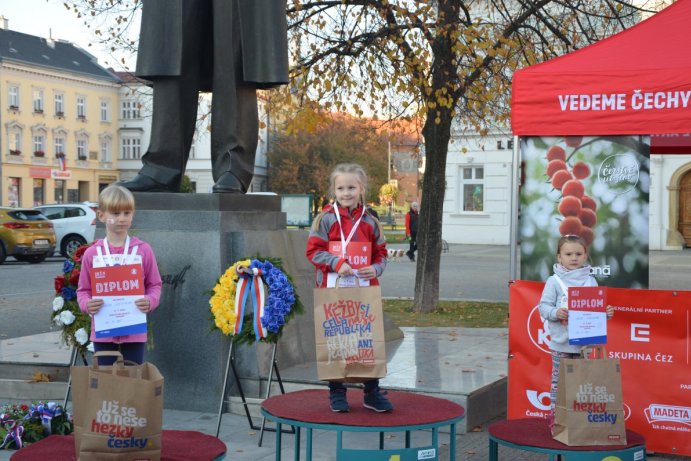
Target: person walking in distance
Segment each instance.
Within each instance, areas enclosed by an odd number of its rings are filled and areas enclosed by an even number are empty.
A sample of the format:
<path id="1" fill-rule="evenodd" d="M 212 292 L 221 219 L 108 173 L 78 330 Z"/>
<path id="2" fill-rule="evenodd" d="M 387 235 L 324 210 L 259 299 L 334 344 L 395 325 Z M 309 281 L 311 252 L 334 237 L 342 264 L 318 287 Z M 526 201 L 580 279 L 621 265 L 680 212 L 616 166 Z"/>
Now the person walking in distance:
<path id="1" fill-rule="evenodd" d="M 215 193 L 243 193 L 247 191 L 253 178 L 258 135 L 257 90 L 274 87 L 288 82 L 286 0 L 143 0 L 142 16 L 136 75 L 153 83 L 153 111 L 150 144 L 142 159 L 143 166 L 135 177 L 120 184 L 134 192 L 179 192 L 196 127 L 199 92 L 212 92 L 211 125 L 211 162 Z"/>
<path id="2" fill-rule="evenodd" d="M 409 242 L 409 249 L 406 253 L 411 261 L 415 262 L 415 252 L 417 249 L 417 245 L 416 241 L 418 226 L 419 210 L 419 206 L 417 202 L 412 202 L 409 211 L 406 215 L 405 223 L 406 233 L 406 237 Z"/>

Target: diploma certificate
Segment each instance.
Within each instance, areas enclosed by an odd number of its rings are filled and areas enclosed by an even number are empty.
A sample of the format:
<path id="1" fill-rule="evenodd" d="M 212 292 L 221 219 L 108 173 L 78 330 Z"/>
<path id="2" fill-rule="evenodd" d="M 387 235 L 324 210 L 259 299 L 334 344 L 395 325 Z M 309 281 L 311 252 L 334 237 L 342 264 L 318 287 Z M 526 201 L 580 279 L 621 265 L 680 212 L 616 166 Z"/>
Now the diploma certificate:
<path id="1" fill-rule="evenodd" d="M 606 291 L 606 287 L 569 287 L 568 302 L 568 327 L 569 345 L 576 345 L 607 344 Z"/>
<path id="2" fill-rule="evenodd" d="M 94 298 L 103 299 L 104 303 L 102 307 L 94 316 L 95 338 L 101 338 L 142 333 L 147 332 L 146 314 L 141 312 L 135 305 L 136 300 L 144 297 L 145 291 L 142 266 L 138 264 L 129 264 L 127 265 L 109 266 L 94 268 L 91 273 L 92 294 Z"/>

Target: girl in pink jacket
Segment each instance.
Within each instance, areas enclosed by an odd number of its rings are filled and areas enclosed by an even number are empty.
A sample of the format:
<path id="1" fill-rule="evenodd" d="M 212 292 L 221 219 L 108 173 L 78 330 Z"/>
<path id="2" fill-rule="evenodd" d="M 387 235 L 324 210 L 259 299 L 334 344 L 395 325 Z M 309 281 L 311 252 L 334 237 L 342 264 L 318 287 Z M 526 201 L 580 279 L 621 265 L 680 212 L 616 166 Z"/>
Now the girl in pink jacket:
<path id="1" fill-rule="evenodd" d="M 147 339 L 146 331 L 127 334 L 101 337 L 96 333 L 94 318 L 104 306 L 103 297 L 94 297 L 91 276 L 95 268 L 123 265 L 140 266 L 144 288 L 144 295 L 134 301 L 137 310 L 145 314 L 155 310 L 159 303 L 162 282 L 154 254 L 149 244 L 135 237 L 130 237 L 127 232 L 131 227 L 135 209 L 135 201 L 131 191 L 119 185 L 110 185 L 103 190 L 99 196 L 98 219 L 106 225 L 106 238 L 99 240 L 86 250 L 82 258 L 82 266 L 78 285 L 77 298 L 81 310 L 92 316 L 90 339 L 93 343 L 95 352 L 104 351 L 119 351 L 125 359 L 138 363 L 143 363 Z M 110 365 L 116 360 L 112 357 L 100 357 L 99 365 Z M 133 330 L 142 330 L 141 325 Z"/>

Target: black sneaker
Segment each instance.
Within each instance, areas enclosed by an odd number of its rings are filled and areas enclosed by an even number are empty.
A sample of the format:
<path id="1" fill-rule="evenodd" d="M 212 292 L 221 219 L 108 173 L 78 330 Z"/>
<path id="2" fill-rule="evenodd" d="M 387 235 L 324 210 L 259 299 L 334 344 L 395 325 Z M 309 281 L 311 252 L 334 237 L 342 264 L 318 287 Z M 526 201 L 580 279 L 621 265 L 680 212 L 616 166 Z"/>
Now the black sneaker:
<path id="1" fill-rule="evenodd" d="M 377 412 L 385 412 L 393 410 L 393 406 L 386 396 L 386 391 L 382 392 L 380 388 L 376 387 L 371 391 L 365 393 L 363 407 L 373 410 Z"/>
<path id="2" fill-rule="evenodd" d="M 336 389 L 334 390 L 330 390 L 329 395 L 330 407 L 333 412 L 349 412 L 349 405 L 346 396 L 346 389 Z"/>

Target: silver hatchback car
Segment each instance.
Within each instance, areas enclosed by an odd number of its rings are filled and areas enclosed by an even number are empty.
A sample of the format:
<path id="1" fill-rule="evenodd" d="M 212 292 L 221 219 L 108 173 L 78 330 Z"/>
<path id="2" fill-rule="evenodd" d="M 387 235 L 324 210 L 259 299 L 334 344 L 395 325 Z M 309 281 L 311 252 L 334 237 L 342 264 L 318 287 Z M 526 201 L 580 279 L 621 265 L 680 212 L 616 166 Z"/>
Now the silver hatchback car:
<path id="1" fill-rule="evenodd" d="M 57 240 L 57 248 L 62 256 L 66 257 L 82 245 L 87 243 L 91 243 L 94 239 L 96 227 L 96 213 L 90 206 L 80 203 L 68 203 L 66 204 L 57 204 L 43 205 L 33 208 L 38 210 L 50 220 L 53 224 Z"/>

